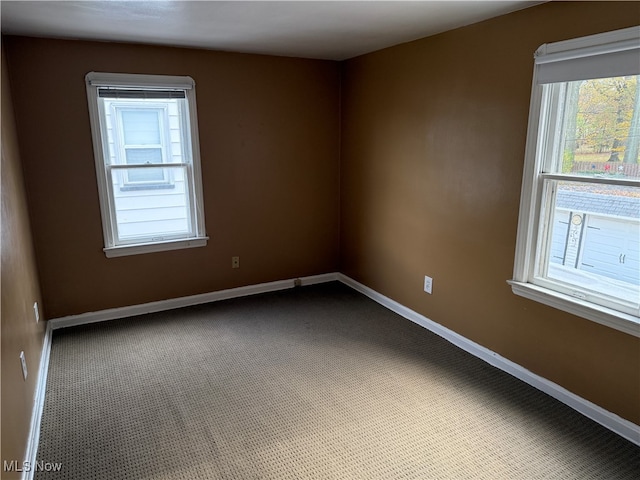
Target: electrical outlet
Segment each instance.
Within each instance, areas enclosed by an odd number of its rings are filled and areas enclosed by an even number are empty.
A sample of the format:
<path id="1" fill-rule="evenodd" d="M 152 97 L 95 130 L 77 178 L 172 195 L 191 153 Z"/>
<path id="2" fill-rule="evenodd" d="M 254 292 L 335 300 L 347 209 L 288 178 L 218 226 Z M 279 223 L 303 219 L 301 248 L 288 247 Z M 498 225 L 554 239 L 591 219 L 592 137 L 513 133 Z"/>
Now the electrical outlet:
<path id="1" fill-rule="evenodd" d="M 235 256 L 233 257 L 232 258 L 232 268 L 238 268 L 240 267 L 240 263 L 239 256 Z"/>
<path id="2" fill-rule="evenodd" d="M 294 287 L 299 287 L 303 284 L 302 283 L 300 278 L 296 278 L 294 281 Z"/>
<path id="3" fill-rule="evenodd" d="M 39 322 L 40 317 L 39 314 L 38 304 L 39 303 L 35 302 L 34 303 L 33 309 L 34 308 L 36 322 Z"/>
<path id="4" fill-rule="evenodd" d="M 21 351 L 20 354 L 20 359 L 22 370 L 23 375 L 25 382 L 27 378 L 27 368 L 25 356 L 24 351 Z"/>
<path id="5" fill-rule="evenodd" d="M 429 294 L 432 294 L 433 279 L 431 277 L 427 276 L 425 276 L 424 281 L 424 291 Z"/>

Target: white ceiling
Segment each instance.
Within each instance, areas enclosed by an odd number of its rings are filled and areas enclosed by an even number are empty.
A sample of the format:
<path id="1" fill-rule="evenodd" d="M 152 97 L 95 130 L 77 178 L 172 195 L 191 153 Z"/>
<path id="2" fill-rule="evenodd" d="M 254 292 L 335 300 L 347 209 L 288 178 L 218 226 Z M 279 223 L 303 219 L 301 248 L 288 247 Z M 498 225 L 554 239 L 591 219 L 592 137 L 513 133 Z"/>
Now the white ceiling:
<path id="1" fill-rule="evenodd" d="M 293 1 L 120 1 L 108 0 L 86 1 L 14 1 L 2 0 L 0 4 L 2 33 L 46 37 L 116 41 L 194 47 L 230 51 L 337 60 L 341 60 L 463 26 L 541 3 L 537 1 Z"/>

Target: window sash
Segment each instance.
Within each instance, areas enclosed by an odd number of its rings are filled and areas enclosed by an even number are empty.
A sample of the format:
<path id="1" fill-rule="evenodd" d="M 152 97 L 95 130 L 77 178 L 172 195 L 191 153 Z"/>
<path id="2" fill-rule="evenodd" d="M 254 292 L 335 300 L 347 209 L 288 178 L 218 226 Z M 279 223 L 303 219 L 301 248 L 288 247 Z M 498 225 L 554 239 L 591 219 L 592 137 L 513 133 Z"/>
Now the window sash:
<path id="1" fill-rule="evenodd" d="M 198 238 L 198 229 L 195 200 L 193 193 L 194 187 L 192 165 L 187 163 L 175 163 L 173 164 L 164 164 L 160 167 L 154 164 L 134 166 L 128 165 L 105 165 L 105 171 L 106 177 L 111 180 L 108 184 L 110 211 L 110 224 L 115 246 L 160 242 L 178 239 Z M 171 169 L 181 169 L 185 189 L 184 193 L 187 225 L 186 230 L 178 233 L 164 232 L 132 236 L 122 236 L 118 223 L 118 209 L 116 205 L 116 198 L 113 179 L 118 174 L 137 169 L 147 169 L 149 168 L 163 168 L 166 177 L 171 176 Z"/>
<path id="2" fill-rule="evenodd" d="M 562 175 L 540 175 L 540 198 L 542 199 L 539 218 L 539 229 L 535 246 L 535 254 L 531 257 L 532 264 L 529 269 L 528 282 L 543 287 L 583 300 L 636 316 L 640 316 L 640 301 L 633 302 L 619 295 L 614 300 L 611 295 L 600 292 L 579 284 L 550 277 L 548 273 L 550 266 L 549 256 L 551 251 L 551 244 L 553 229 L 553 220 L 556 210 L 557 189 L 555 180 L 566 180 L 569 176 L 572 182 L 587 184 L 602 183 L 604 182 L 594 182 L 592 178 Z M 621 281 L 603 279 L 600 281 L 615 285 Z M 607 184 L 629 186 L 628 182 L 617 182 Z M 571 272 L 579 276 L 585 277 L 584 271 Z M 640 182 L 633 182 L 635 187 L 640 187 Z M 583 212 L 593 216 L 592 212 Z M 619 286 L 624 289 L 624 284 Z M 598 216 L 607 216 L 594 214 Z"/>

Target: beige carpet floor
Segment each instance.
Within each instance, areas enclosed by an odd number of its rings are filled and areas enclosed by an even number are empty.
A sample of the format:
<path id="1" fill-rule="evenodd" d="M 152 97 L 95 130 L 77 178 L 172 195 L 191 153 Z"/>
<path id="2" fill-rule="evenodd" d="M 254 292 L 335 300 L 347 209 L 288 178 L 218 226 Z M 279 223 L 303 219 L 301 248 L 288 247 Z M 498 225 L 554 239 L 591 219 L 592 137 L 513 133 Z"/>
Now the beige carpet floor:
<path id="1" fill-rule="evenodd" d="M 114 480 L 119 479 L 188 480 L 207 479 L 640 479 L 640 448 L 614 434 L 543 393 L 469 355 L 430 332 L 402 318 L 340 283 L 331 283 L 54 331 L 38 460 L 64 464 L 60 473 L 38 472 L 36 479 Z"/>

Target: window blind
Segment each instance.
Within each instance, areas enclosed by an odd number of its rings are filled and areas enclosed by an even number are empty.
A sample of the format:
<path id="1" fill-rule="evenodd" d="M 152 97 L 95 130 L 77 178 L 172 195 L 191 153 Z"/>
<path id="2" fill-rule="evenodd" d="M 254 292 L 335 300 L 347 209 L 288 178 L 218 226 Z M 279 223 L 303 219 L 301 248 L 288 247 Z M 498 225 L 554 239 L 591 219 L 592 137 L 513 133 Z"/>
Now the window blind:
<path id="1" fill-rule="evenodd" d="M 128 99 L 163 99 L 186 98 L 185 90 L 162 90 L 132 89 L 110 88 L 98 88 L 98 97 L 103 98 Z"/>
<path id="2" fill-rule="evenodd" d="M 626 38 L 595 46 L 587 45 L 578 46 L 569 42 L 560 42 L 542 45 L 537 51 L 535 57 L 535 62 L 537 66 L 537 84 L 543 84 L 610 77 L 640 75 L 640 27 L 626 29 Z"/>

